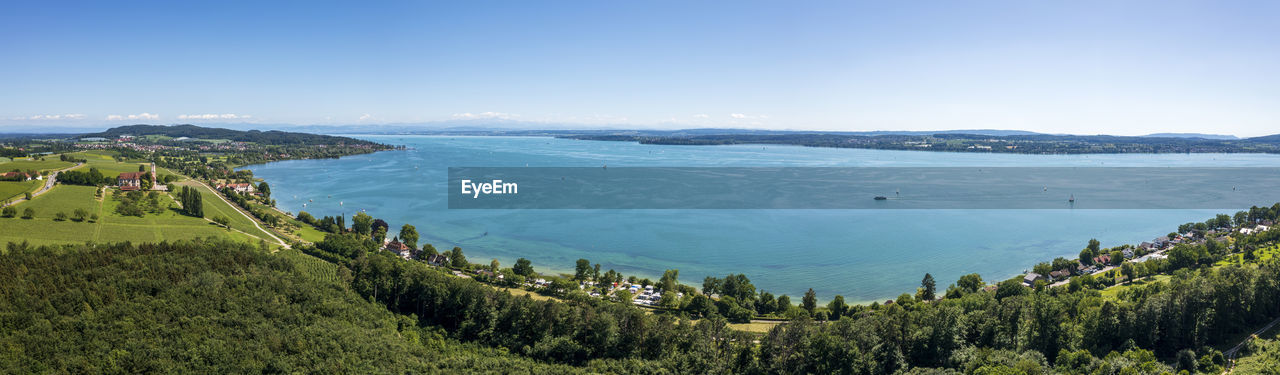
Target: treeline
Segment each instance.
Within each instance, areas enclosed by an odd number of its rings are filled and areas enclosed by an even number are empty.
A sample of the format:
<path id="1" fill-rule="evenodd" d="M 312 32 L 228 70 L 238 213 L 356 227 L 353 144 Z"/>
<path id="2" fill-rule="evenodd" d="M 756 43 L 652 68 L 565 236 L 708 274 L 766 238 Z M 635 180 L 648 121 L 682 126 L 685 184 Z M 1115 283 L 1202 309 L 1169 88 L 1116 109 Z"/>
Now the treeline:
<path id="1" fill-rule="evenodd" d="M 126 243 L 37 248 L 12 243 L 0 257 L 0 348 L 0 373 L 505 373 L 515 370 L 538 374 L 583 373 L 584 369 L 542 363 L 489 348 L 459 343 L 449 338 L 438 328 L 420 326 L 414 317 L 394 314 L 353 292 L 343 285 L 310 277 L 290 259 L 270 254 L 249 245 L 213 239 L 136 245 Z"/>
<path id="2" fill-rule="evenodd" d="M 705 279 L 702 292 L 669 301 L 664 293 L 662 306 L 675 314 L 647 315 L 626 303 L 613 303 L 576 293 L 559 293 L 567 302 L 536 301 L 513 297 L 472 281 L 458 278 L 419 262 L 405 262 L 379 248 L 366 233 L 333 234 L 306 252 L 350 268 L 353 288 L 396 311 L 420 316 L 424 324 L 441 326 L 460 339 L 506 348 L 535 358 L 579 365 L 602 359 L 635 359 L 655 362 L 677 372 L 708 370 L 739 373 L 889 373 L 930 368 L 973 372 L 1010 370 L 1014 373 L 1109 373 L 1130 367 L 1142 373 L 1157 373 L 1175 368 L 1210 373 L 1224 365 L 1222 354 L 1212 347 L 1274 318 L 1271 312 L 1280 311 L 1280 264 L 1276 261 L 1212 267 L 1230 252 L 1224 244 L 1182 244 L 1170 251 L 1169 260 L 1152 260 L 1143 264 L 1149 273 L 1172 273 L 1171 282 L 1131 287 L 1116 298 L 1102 298 L 1093 275 L 1076 278 L 1064 288 L 1026 288 L 1016 279 L 1001 282 L 990 290 L 978 275 L 966 275 L 949 287 L 943 299 L 935 299 L 936 282 L 927 274 L 916 294 L 904 294 L 884 305 L 846 305 L 838 295 L 825 307 L 817 305 L 815 293 L 808 291 L 796 307 L 789 298 L 757 291 L 744 274 Z M 749 339 L 720 331 L 714 326 L 768 314 L 783 314 L 793 321 L 771 330 L 758 346 L 741 344 Z M 1276 245 L 1280 230 L 1236 238 L 1235 242 L 1241 249 Z M 581 259 L 573 279 L 608 283 L 617 279 Z M 670 291 L 681 290 L 672 269 L 657 284 Z M 1255 208 L 1253 221 L 1274 220 L 1276 210 Z M 712 356 L 669 363 L 666 358 L 693 352 Z M 718 343 L 710 348 L 690 348 L 689 338 Z M 578 290 L 574 284 L 548 287 Z M 527 261 L 511 269 L 530 268 Z M 624 345 L 648 340 L 643 346 Z M 564 303 L 557 309 L 546 305 Z"/>
<path id="3" fill-rule="evenodd" d="M 181 203 L 184 213 L 190 216 L 204 218 L 203 203 L 203 199 L 202 195 L 198 189 L 187 186 L 183 186 L 181 190 L 177 194 L 179 202 Z"/>
<path id="4" fill-rule="evenodd" d="M 109 185 L 116 183 L 116 178 L 104 176 L 96 167 L 91 167 L 88 171 L 74 170 L 62 172 L 57 176 L 58 183 L 72 185 L 97 186 Z"/>
<path id="5" fill-rule="evenodd" d="M 834 133 L 794 133 L 772 134 L 730 133 L 722 134 L 662 135 L 658 134 L 595 134 L 561 135 L 560 137 L 575 139 L 609 141 L 630 141 L 645 144 L 688 145 L 777 144 L 822 147 L 965 152 L 1027 153 L 1040 154 L 1071 153 L 1280 153 L 1280 137 L 1274 136 L 1243 139 L 1217 139 L 1166 137 L 1091 136 L 1032 134 L 988 135 L 955 133 L 862 135 Z"/>

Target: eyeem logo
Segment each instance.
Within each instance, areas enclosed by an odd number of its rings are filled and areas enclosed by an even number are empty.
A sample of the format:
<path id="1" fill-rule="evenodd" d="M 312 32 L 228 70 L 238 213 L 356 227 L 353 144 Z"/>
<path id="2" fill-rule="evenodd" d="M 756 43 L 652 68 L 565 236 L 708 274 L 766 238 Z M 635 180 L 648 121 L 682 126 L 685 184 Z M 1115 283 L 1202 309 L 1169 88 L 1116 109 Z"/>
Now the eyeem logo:
<path id="1" fill-rule="evenodd" d="M 496 178 L 490 182 L 474 183 L 471 180 L 465 179 L 461 181 L 461 193 L 464 195 L 471 194 L 473 199 L 477 198 L 482 194 L 486 195 L 495 194 L 518 194 L 518 184 L 511 182 L 505 182 Z"/>

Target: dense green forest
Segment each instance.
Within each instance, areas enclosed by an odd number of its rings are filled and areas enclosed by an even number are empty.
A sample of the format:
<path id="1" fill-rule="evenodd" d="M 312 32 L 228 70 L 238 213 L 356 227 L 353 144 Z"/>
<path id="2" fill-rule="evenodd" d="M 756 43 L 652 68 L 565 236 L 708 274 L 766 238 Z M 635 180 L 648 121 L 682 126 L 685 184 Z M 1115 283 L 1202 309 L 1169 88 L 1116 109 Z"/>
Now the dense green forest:
<path id="1" fill-rule="evenodd" d="M 1123 293 L 1118 300 L 1105 299 L 1097 290 L 1064 288 L 1029 289 L 1009 280 L 992 292 L 975 289 L 935 302 L 920 301 L 905 295 L 893 303 L 826 322 L 815 322 L 803 317 L 773 329 L 755 344 L 749 336 L 725 328 L 725 320 L 716 314 L 697 321 L 669 315 L 649 315 L 631 306 L 571 296 L 568 302 L 538 301 L 515 297 L 470 280 L 455 277 L 419 262 L 406 262 L 386 252 L 372 252 L 358 239 L 328 240 L 321 251 L 349 267 L 351 284 L 356 291 L 399 312 L 419 316 L 423 324 L 442 327 L 458 339 L 499 347 L 549 362 L 601 366 L 592 361 L 632 359 L 679 373 L 826 373 L 875 374 L 943 369 L 974 373 L 1116 373 L 1127 368 L 1138 373 L 1160 373 L 1176 369 L 1212 372 L 1224 365 L 1222 354 L 1211 347 L 1270 319 L 1280 307 L 1280 264 L 1273 260 L 1257 265 L 1191 268 L 1176 271 L 1168 284 L 1158 283 Z M 625 367 L 613 369 L 630 373 L 640 368 Z M 608 362 L 612 367 L 638 362 Z"/>
<path id="2" fill-rule="evenodd" d="M 497 350 L 458 342 L 436 327 L 420 325 L 412 316 L 394 314 L 354 293 L 330 275 L 313 275 L 290 259 L 266 253 L 250 245 L 212 240 L 139 245 L 123 244 L 32 248 L 11 244 L 0 260 L 0 373 L 459 373 L 507 373 L 513 371 L 555 374 L 581 372 L 577 368 L 541 363 Z"/>

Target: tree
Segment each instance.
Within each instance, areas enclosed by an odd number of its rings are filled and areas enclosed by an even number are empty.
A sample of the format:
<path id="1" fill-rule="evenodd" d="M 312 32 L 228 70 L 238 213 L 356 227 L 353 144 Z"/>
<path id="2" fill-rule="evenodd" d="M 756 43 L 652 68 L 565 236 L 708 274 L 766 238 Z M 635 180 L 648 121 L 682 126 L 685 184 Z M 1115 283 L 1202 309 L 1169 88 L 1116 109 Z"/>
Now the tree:
<path id="1" fill-rule="evenodd" d="M 957 286 L 966 293 L 973 293 L 982 289 L 985 285 L 980 275 L 976 273 L 964 275 L 957 281 Z"/>
<path id="2" fill-rule="evenodd" d="M 827 307 L 830 312 L 830 319 L 837 320 L 848 312 L 848 307 L 845 302 L 844 297 L 840 295 L 836 295 L 833 299 L 827 306 Z"/>
<path id="3" fill-rule="evenodd" d="M 918 299 L 922 301 L 931 301 L 936 299 L 936 282 L 931 274 L 927 273 L 921 281 L 921 287 L 917 294 Z"/>
<path id="4" fill-rule="evenodd" d="M 28 201 L 32 200 L 33 196 L 32 196 L 31 192 L 25 192 L 24 195 L 24 199 Z"/>
<path id="5" fill-rule="evenodd" d="M 78 208 L 73 211 L 73 219 L 76 221 L 83 221 L 87 218 L 88 214 L 87 210 L 86 210 L 82 208 Z"/>
<path id="6" fill-rule="evenodd" d="M 224 227 L 229 231 L 230 229 L 229 223 L 230 221 L 226 216 L 218 215 L 213 218 L 213 221 L 217 224 Z"/>
<path id="7" fill-rule="evenodd" d="M 689 304 L 684 310 L 699 317 L 705 317 L 715 313 L 716 309 L 710 299 L 705 294 L 697 294 L 692 297 Z"/>
<path id="8" fill-rule="evenodd" d="M 375 219 L 370 226 L 371 230 L 372 237 L 376 242 L 381 243 L 385 239 L 385 235 L 389 232 L 389 224 L 381 219 Z M 382 235 L 379 235 L 379 230 Z"/>
<path id="9" fill-rule="evenodd" d="M 11 206 L 7 206 L 9 207 L 4 207 L 2 213 L 0 213 L 0 216 L 2 216 L 6 218 L 12 218 L 16 216 L 17 216 L 17 209 Z"/>
<path id="10" fill-rule="evenodd" d="M 401 242 L 411 248 L 417 249 L 417 242 L 419 238 L 419 235 L 414 226 L 409 224 L 404 224 L 400 230 L 398 236 Z"/>
<path id="11" fill-rule="evenodd" d="M 495 258 L 493 258 L 490 263 L 490 270 L 494 272 L 496 272 L 500 270 L 500 265 L 499 261 Z"/>
<path id="12" fill-rule="evenodd" d="M 586 280 L 591 270 L 591 264 L 589 260 L 585 259 L 578 259 L 576 262 L 574 280 L 581 281 Z"/>
<path id="13" fill-rule="evenodd" d="M 1033 266 L 1033 272 L 1042 275 L 1049 275 L 1053 271 L 1051 263 L 1047 262 L 1042 262 Z"/>
<path id="14" fill-rule="evenodd" d="M 811 314 L 813 314 L 817 306 L 816 293 L 812 288 L 809 288 L 802 298 L 802 308 L 809 312 Z"/>
<path id="15" fill-rule="evenodd" d="M 35 215 L 35 210 L 29 207 L 28 207 L 24 209 L 22 217 L 24 219 L 33 219 Z"/>
<path id="16" fill-rule="evenodd" d="M 353 216 L 353 221 L 351 229 L 356 233 L 368 236 L 372 234 L 372 229 L 373 217 L 363 212 L 360 212 Z"/>
<path id="17" fill-rule="evenodd" d="M 383 244 L 385 241 L 385 237 L 387 233 L 387 226 L 381 226 L 379 227 L 375 227 L 372 234 L 372 239 L 375 243 L 379 244 Z"/>
<path id="18" fill-rule="evenodd" d="M 457 268 L 465 268 L 469 265 L 460 247 L 454 247 L 450 252 L 449 256 L 450 262 L 452 267 Z"/>
<path id="19" fill-rule="evenodd" d="M 258 187 L 258 191 L 261 193 L 263 197 L 269 198 L 271 193 L 270 187 L 269 186 L 267 182 L 264 181 L 260 183 Z"/>
<path id="20" fill-rule="evenodd" d="M 774 311 L 778 313 L 785 313 L 793 307 L 790 297 L 784 294 L 780 296 L 776 299 Z"/>
<path id="21" fill-rule="evenodd" d="M 678 277 L 679 269 L 670 269 L 665 271 L 663 275 L 660 279 L 658 285 L 664 292 L 669 292 L 674 294 L 677 288 L 678 282 Z"/>
<path id="22" fill-rule="evenodd" d="M 1088 266 L 1093 264 L 1093 259 L 1095 255 L 1092 250 L 1087 248 L 1080 251 L 1079 256 L 1079 262 L 1084 265 Z"/>
<path id="23" fill-rule="evenodd" d="M 93 222 L 97 222 L 99 219 L 99 217 L 97 213 L 94 213 L 90 215 L 90 220 Z"/>
<path id="24" fill-rule="evenodd" d="M 1100 250 L 1100 243 L 1101 242 L 1096 239 L 1090 239 L 1086 248 L 1091 251 L 1091 252 L 1097 254 Z"/>
<path id="25" fill-rule="evenodd" d="M 141 164 L 139 165 L 138 166 L 138 172 L 145 172 L 146 170 L 145 165 Z"/>
<path id="26" fill-rule="evenodd" d="M 512 269 L 516 274 L 521 275 L 526 277 L 530 277 L 535 276 L 535 271 L 531 265 L 531 261 L 525 258 L 519 258 L 516 262 Z"/>
<path id="27" fill-rule="evenodd" d="M 715 277 L 707 276 L 704 280 L 702 288 L 702 293 L 708 295 L 720 294 L 720 290 L 721 280 Z"/>
<path id="28" fill-rule="evenodd" d="M 67 220 L 68 216 L 65 212 L 58 211 L 60 212 L 55 213 L 54 220 L 57 221 L 63 221 Z"/>

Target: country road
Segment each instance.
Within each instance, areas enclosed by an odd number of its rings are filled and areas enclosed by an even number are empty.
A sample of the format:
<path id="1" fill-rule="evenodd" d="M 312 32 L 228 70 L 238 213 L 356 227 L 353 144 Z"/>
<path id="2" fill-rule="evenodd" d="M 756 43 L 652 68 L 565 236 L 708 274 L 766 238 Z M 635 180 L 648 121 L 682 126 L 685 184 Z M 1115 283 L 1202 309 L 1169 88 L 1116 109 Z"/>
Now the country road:
<path id="1" fill-rule="evenodd" d="M 281 245 L 283 248 L 287 249 L 291 248 L 289 244 L 274 235 L 269 231 L 259 225 L 258 220 L 245 212 L 244 212 L 242 208 L 226 199 L 216 190 L 201 181 L 197 179 L 189 179 L 202 186 L 203 186 L 213 192 L 213 194 L 248 219 L 258 229 Z"/>
<path id="2" fill-rule="evenodd" d="M 49 175 L 44 184 L 40 189 L 32 193 L 32 198 L 43 194 L 52 188 L 55 184 L 57 175 L 62 172 L 81 167 L 85 163 L 78 163 L 74 166 L 55 171 Z M 26 198 L 18 198 L 13 201 L 3 205 L 5 207 L 26 201 Z"/>

